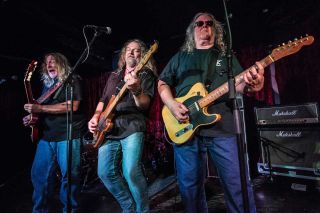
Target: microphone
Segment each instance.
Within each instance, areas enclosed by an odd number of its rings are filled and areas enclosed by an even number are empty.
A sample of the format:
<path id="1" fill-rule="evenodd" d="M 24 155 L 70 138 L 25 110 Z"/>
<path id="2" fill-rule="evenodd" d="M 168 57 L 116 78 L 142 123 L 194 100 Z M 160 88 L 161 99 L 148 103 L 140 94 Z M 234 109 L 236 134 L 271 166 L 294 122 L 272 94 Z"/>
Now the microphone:
<path id="1" fill-rule="evenodd" d="M 98 32 L 100 32 L 108 34 L 108 35 L 111 34 L 112 31 L 110 27 L 106 27 L 91 25 L 86 25 L 85 27 L 91 28 Z"/>

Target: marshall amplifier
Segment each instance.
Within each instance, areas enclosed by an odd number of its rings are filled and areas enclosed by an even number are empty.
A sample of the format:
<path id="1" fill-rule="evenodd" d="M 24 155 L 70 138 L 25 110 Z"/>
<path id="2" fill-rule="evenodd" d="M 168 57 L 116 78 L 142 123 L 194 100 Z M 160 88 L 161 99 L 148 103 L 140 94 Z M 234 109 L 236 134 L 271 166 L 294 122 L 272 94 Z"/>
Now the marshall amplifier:
<path id="1" fill-rule="evenodd" d="M 259 108 L 254 109 L 255 112 L 256 122 L 257 125 L 271 125 L 306 124 L 312 124 L 319 123 L 319 109 L 317 103 L 305 103 L 307 104 L 295 105 L 289 105 L 275 106 Z"/>
<path id="2" fill-rule="evenodd" d="M 293 177 L 307 179 L 313 179 L 320 180 L 320 128 L 316 127 L 309 128 L 303 127 L 296 127 L 294 128 L 268 128 L 270 129 L 262 128 L 259 132 L 259 140 L 261 151 L 261 158 L 258 164 L 258 172 L 261 173 Z"/>

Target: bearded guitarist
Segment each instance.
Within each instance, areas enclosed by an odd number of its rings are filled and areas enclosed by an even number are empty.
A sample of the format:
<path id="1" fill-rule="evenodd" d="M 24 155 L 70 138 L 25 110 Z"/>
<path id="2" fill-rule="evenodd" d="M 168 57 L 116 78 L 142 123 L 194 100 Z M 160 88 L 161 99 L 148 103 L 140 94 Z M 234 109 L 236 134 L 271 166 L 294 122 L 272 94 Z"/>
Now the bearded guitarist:
<path id="1" fill-rule="evenodd" d="M 66 112 L 71 111 L 71 101 L 70 90 L 66 93 L 66 85 L 63 83 L 67 78 L 72 70 L 66 57 L 60 53 L 54 52 L 45 55 L 41 67 L 41 72 L 43 84 L 43 94 L 50 94 L 45 95 L 46 99 L 37 102 L 25 104 L 24 109 L 29 113 L 40 114 L 40 119 L 39 124 L 41 137 L 37 144 L 37 147 L 32 167 L 31 174 L 32 183 L 34 188 L 33 199 L 33 212 L 49 212 L 49 206 L 48 201 L 50 197 L 50 191 L 54 188 L 56 183 L 52 182 L 56 175 L 55 166 L 58 162 L 61 176 L 60 199 L 63 204 L 63 212 L 67 212 L 68 183 L 67 172 L 68 168 L 67 153 L 67 119 Z M 72 212 L 79 212 L 79 206 L 80 176 L 80 158 L 81 136 L 85 130 L 86 124 L 82 110 L 81 104 L 82 98 L 81 82 L 79 76 L 72 76 L 73 82 L 73 117 L 72 154 L 71 177 L 71 202 L 70 204 Z M 28 125 L 32 116 L 28 115 L 23 118 L 24 125 Z M 62 86 L 57 90 L 55 90 L 57 84 Z M 54 91 L 52 94 L 47 91 Z"/>
<path id="2" fill-rule="evenodd" d="M 88 128 L 95 136 L 98 135 L 96 141 L 100 141 L 102 136 L 102 143 L 98 145 L 99 149 L 98 154 L 98 175 L 106 187 L 113 195 L 118 202 L 124 212 L 149 212 L 148 192 L 146 182 L 141 169 L 141 160 L 144 141 L 144 133 L 146 129 L 146 121 L 148 114 L 150 103 L 154 95 L 154 89 L 156 74 L 156 68 L 151 57 L 143 68 L 139 71 L 140 64 L 148 54 L 146 45 L 140 39 L 134 39 L 126 42 L 119 53 L 118 68 L 110 74 L 102 95 L 95 112 L 88 124 Z M 118 171 L 122 168 L 123 177 Z M 119 99 L 118 93 L 122 93 L 122 97 Z M 122 166 L 119 164 L 122 156 Z M 108 110 L 114 106 L 115 110 Z M 127 187 L 125 182 L 130 186 Z"/>

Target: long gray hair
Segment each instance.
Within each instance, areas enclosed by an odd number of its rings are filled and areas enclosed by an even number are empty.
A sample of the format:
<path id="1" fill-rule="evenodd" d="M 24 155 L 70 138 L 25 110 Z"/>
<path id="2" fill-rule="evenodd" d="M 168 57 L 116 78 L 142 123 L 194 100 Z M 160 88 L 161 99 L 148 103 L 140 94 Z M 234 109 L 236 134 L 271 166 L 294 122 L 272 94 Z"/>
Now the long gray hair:
<path id="1" fill-rule="evenodd" d="M 223 54 L 225 54 L 226 48 L 225 44 L 223 40 L 223 28 L 220 22 L 217 21 L 211 13 L 205 12 L 198 12 L 193 18 L 191 22 L 187 28 L 186 33 L 185 41 L 181 48 L 182 51 L 190 52 L 191 53 L 195 47 L 194 32 L 195 23 L 198 17 L 204 15 L 211 17 L 213 24 L 212 28 L 214 33 L 215 33 L 215 44 Z"/>
<path id="2" fill-rule="evenodd" d="M 143 58 L 147 52 L 147 47 L 144 42 L 139 39 L 130 39 L 132 40 L 128 40 L 123 46 L 120 52 L 118 63 L 118 69 L 120 70 L 124 69 L 125 65 L 126 65 L 125 56 L 126 49 L 128 45 L 132 42 L 134 42 L 138 44 L 140 46 L 141 50 L 141 57 Z M 154 59 L 151 57 L 148 61 L 146 65 L 144 66 L 146 67 L 150 69 L 151 69 L 155 76 L 157 76 L 157 71 Z"/>
<path id="3" fill-rule="evenodd" d="M 63 82 L 67 78 L 71 71 L 71 68 L 67 59 L 63 54 L 57 52 L 53 52 L 45 55 L 42 63 L 41 70 L 41 78 L 44 83 L 44 85 L 47 87 L 51 87 L 58 79 L 58 82 Z M 46 65 L 46 59 L 50 56 L 54 57 L 57 68 L 58 74 L 57 79 L 54 79 L 50 78 Z"/>

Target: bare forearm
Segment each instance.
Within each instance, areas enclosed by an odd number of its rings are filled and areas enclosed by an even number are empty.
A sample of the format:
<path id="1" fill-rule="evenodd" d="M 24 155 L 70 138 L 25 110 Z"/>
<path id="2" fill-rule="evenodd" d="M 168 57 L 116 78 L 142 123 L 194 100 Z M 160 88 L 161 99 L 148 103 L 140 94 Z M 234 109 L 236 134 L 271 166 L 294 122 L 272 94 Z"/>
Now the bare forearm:
<path id="1" fill-rule="evenodd" d="M 93 117 L 99 118 L 101 113 L 102 113 L 104 106 L 104 102 L 99 102 L 97 106 L 94 114 Z"/>
<path id="2" fill-rule="evenodd" d="M 170 85 L 168 85 L 164 82 L 163 81 L 159 80 L 158 85 L 158 92 L 164 104 L 168 106 L 173 100 L 174 102 L 174 98 L 171 92 L 171 90 L 169 86 Z"/>
<path id="3" fill-rule="evenodd" d="M 148 95 L 143 93 L 143 92 L 142 90 L 141 94 L 135 95 L 133 93 L 133 95 L 135 102 L 136 106 L 141 109 L 145 110 L 148 109 L 151 101 L 149 96 Z"/>
<path id="4" fill-rule="evenodd" d="M 158 91 L 162 100 L 167 107 L 168 107 L 171 112 L 179 122 L 186 122 L 189 118 L 188 111 L 189 111 L 187 107 L 182 103 L 179 102 L 175 100 L 172 94 L 170 87 L 165 82 L 161 81 L 159 81 L 158 84 Z"/>
<path id="5" fill-rule="evenodd" d="M 71 102 L 69 101 L 68 103 L 66 102 L 50 105 L 39 105 L 39 113 L 59 114 L 65 113 L 71 110 Z M 77 111 L 79 107 L 80 101 L 74 101 L 73 104 L 73 111 Z"/>

